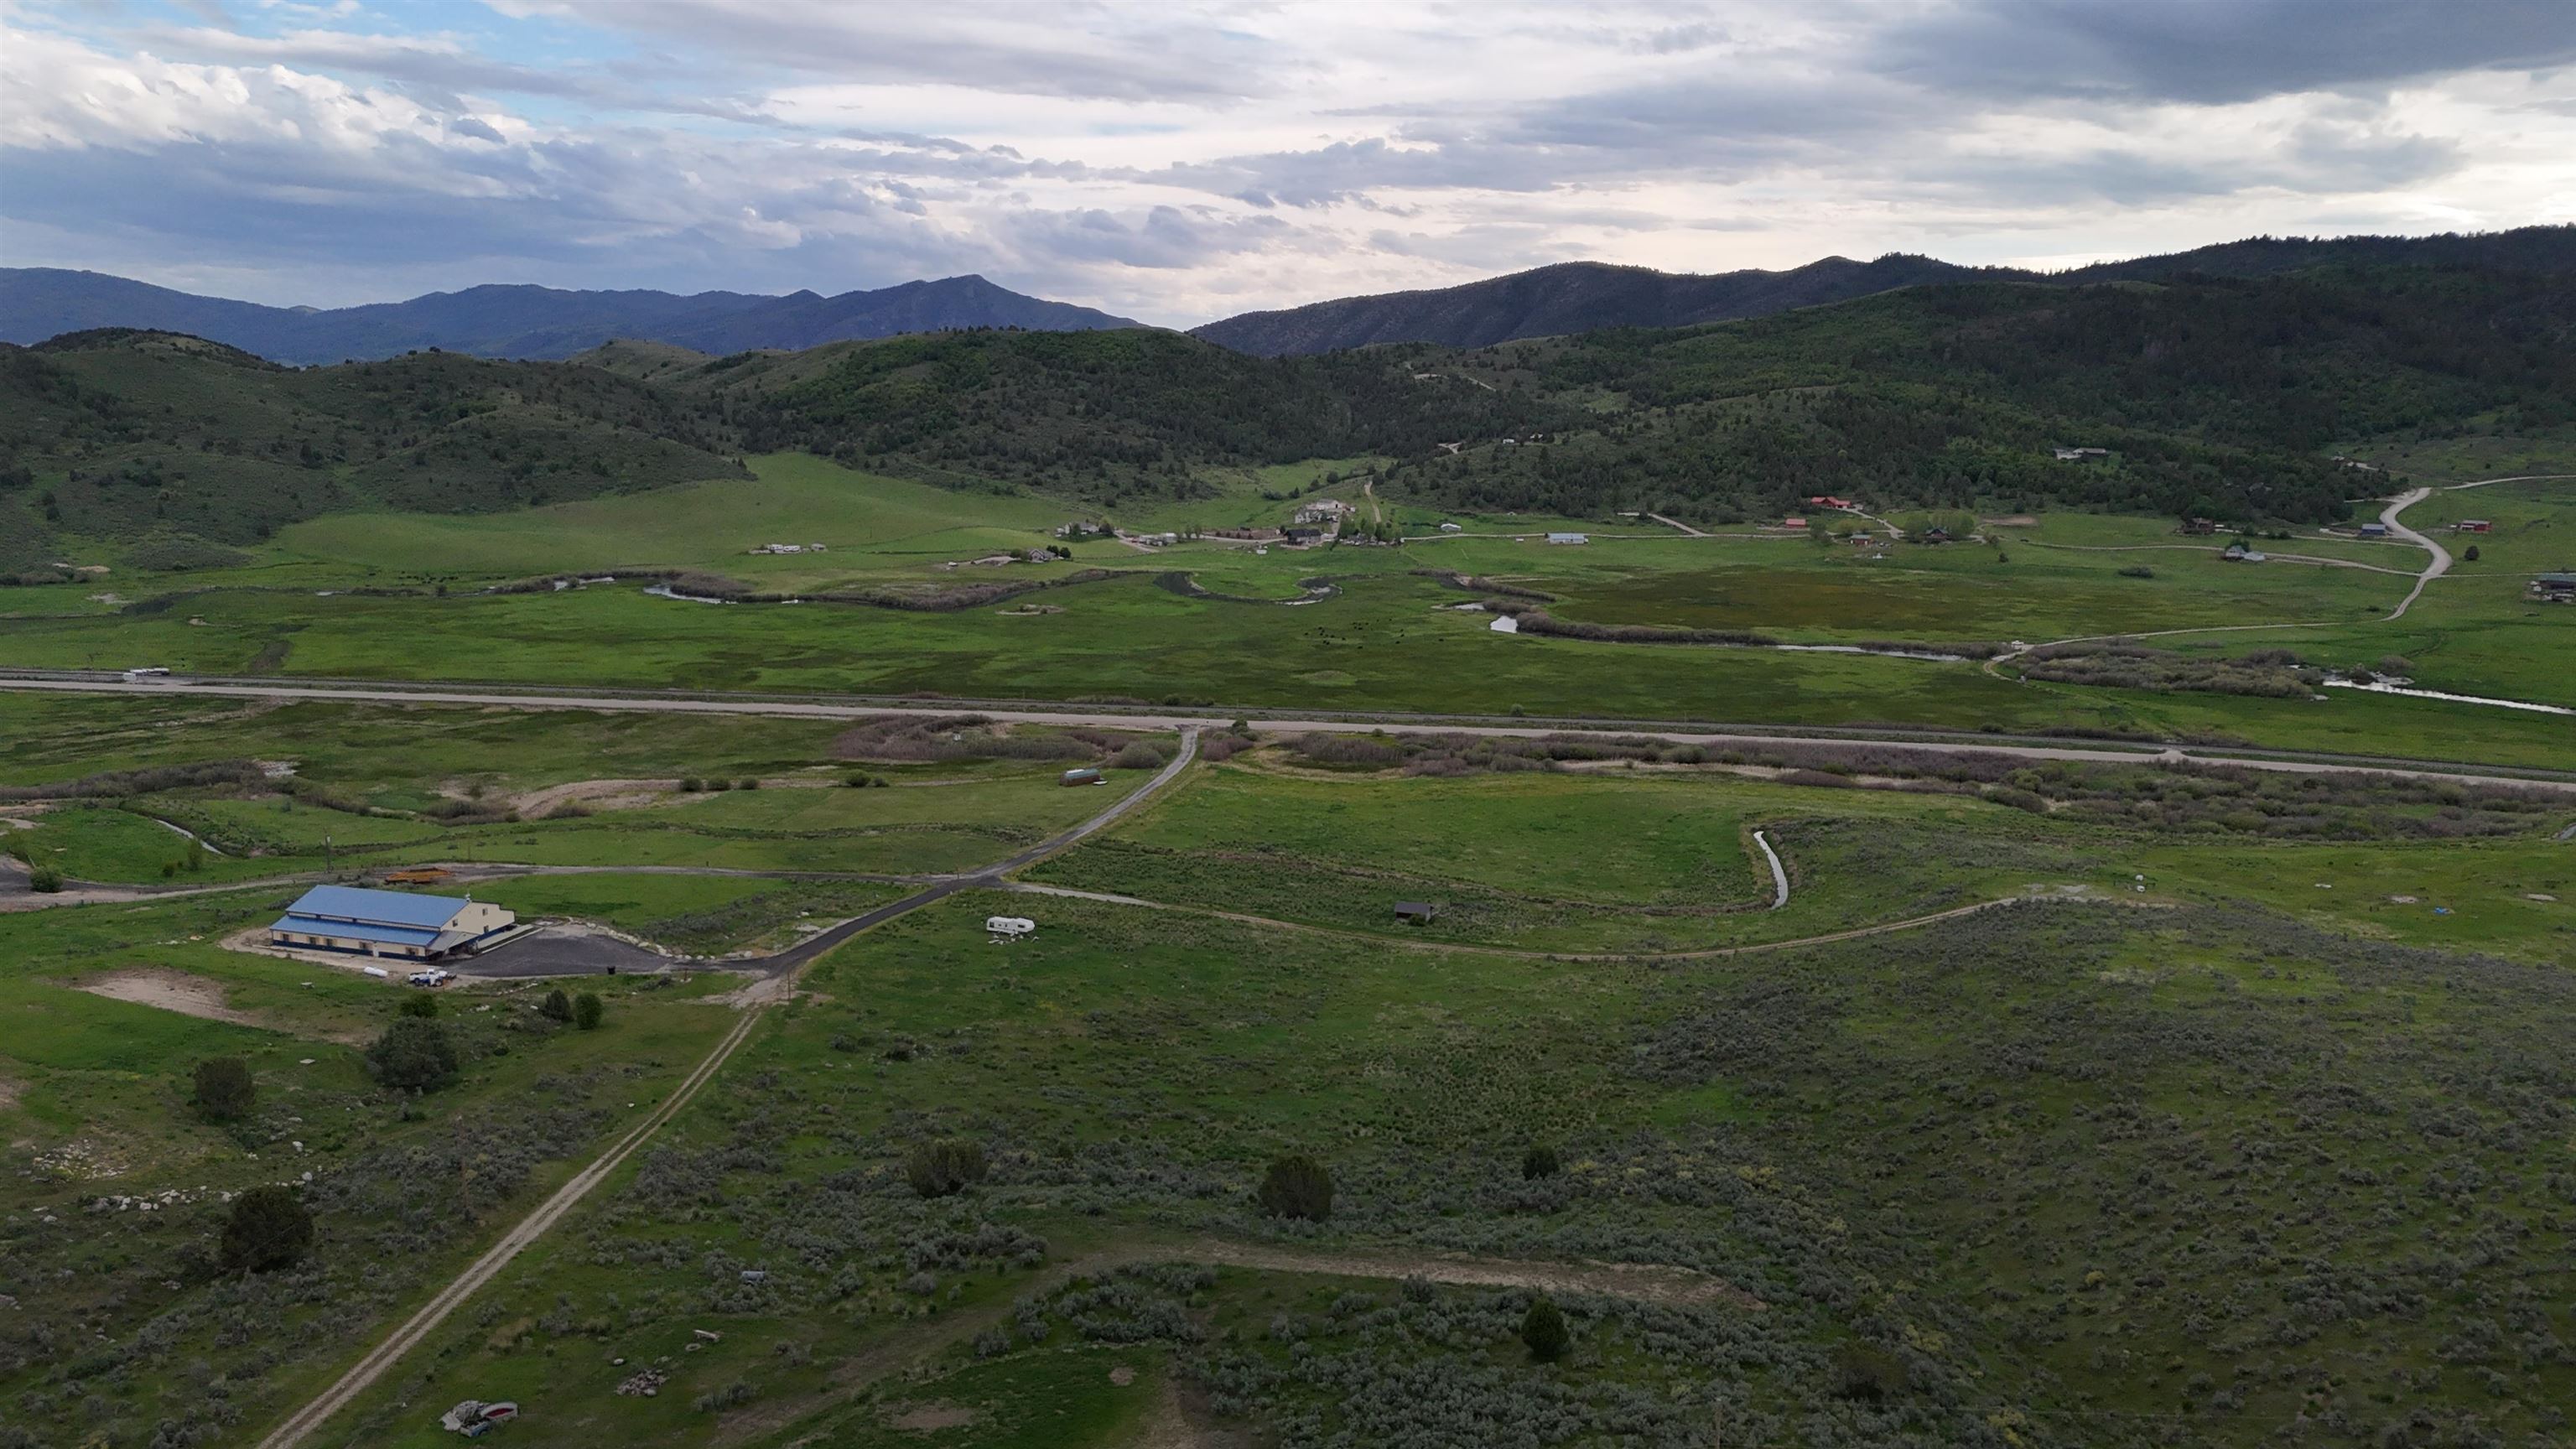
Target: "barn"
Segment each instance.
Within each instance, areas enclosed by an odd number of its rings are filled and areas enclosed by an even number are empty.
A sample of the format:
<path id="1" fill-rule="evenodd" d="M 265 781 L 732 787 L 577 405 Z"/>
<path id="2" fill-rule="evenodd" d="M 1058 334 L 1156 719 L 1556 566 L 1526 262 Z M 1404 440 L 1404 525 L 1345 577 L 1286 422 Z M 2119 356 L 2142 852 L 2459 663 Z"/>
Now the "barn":
<path id="1" fill-rule="evenodd" d="M 270 928 L 270 943 L 275 946 L 412 960 L 432 960 L 489 938 L 515 924 L 513 912 L 494 905 L 456 897 L 323 885 L 307 890 Z"/>

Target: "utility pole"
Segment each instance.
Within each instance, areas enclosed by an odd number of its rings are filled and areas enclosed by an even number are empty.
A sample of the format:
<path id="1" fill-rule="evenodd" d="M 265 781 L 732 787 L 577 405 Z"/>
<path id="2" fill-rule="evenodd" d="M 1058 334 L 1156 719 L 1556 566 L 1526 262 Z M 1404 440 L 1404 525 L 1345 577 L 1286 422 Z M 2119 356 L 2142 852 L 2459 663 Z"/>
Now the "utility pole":
<path id="1" fill-rule="evenodd" d="M 333 861 L 333 843 L 332 836 L 326 832 L 325 842 L 326 848 L 326 876 L 336 873 Z"/>

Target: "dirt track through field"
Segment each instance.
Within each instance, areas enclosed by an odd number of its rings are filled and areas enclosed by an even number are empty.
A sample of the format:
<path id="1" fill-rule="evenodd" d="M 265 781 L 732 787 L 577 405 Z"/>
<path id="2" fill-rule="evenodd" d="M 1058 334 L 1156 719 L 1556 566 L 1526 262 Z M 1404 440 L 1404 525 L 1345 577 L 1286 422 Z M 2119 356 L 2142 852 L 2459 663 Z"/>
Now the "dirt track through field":
<path id="1" fill-rule="evenodd" d="M 2009 906 L 2072 903 L 2107 905 L 2141 909 L 2164 909 L 2164 903 L 2095 896 L 2016 896 L 1996 898 L 1923 915 L 1827 933 L 1763 942 L 1676 950 L 1584 951 L 1547 951 L 1432 940 L 1280 919 L 1209 907 L 1155 901 L 1144 898 L 1018 881 L 1005 881 L 990 888 L 1202 916 L 1258 927 L 1330 936 L 1378 945 L 1431 952 L 1574 963 L 1706 960 L 1820 945 L 1915 929 Z"/>
<path id="2" fill-rule="evenodd" d="M 1602 1297 L 1674 1307 L 1726 1307 L 1748 1312 L 1767 1312 L 1768 1302 L 1737 1285 L 1688 1268 L 1659 1264 L 1505 1259 L 1418 1249 L 1296 1246 L 1198 1236 L 1179 1239 L 1117 1243 L 1053 1265 L 1013 1297 L 1014 1301 L 1043 1297 L 1078 1279 L 1158 1264 L 1200 1265 L 1388 1282 L 1417 1278 L 1451 1286 L 1531 1289 L 1554 1295 Z M 811 1399 L 773 1404 L 726 1421 L 715 1443 L 729 1445 L 770 1437 L 799 1422 L 808 1425 L 871 1386 L 929 1363 L 942 1352 L 1001 1321 L 1011 1310 L 1008 1304 L 995 1303 L 941 1316 L 930 1324 L 843 1361 L 825 1389 Z"/>
<path id="3" fill-rule="evenodd" d="M 1180 750 L 1151 780 L 1078 825 L 972 875 L 960 877 L 862 915 L 770 958 L 769 991 L 746 993 L 741 1018 L 659 1107 L 557 1190 L 331 1386 L 259 1442 L 258 1449 L 292 1449 L 350 1405 L 478 1291 L 613 1173 L 701 1090 L 748 1037 L 770 1006 L 791 996 L 794 979 L 806 965 L 861 932 L 972 885 L 1000 879 L 1001 874 L 1038 862 L 1120 819 L 1178 778 L 1197 756 L 1198 731 L 1192 727 L 1183 731 Z"/>
<path id="4" fill-rule="evenodd" d="M 538 1239 L 689 1102 L 742 1043 L 762 1017 L 759 1011 L 747 1011 L 710 1053 L 652 1113 L 537 1207 L 315 1400 L 311 1401 L 259 1442 L 259 1449 L 284 1449 L 300 1443 L 368 1388 L 522 1251 Z"/>

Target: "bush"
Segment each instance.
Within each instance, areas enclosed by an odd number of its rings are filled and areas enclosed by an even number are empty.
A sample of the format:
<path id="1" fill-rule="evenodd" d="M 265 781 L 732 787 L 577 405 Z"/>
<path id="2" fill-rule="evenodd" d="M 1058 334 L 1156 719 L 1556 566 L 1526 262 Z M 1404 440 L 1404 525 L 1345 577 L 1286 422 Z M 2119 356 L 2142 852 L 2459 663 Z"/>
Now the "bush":
<path id="1" fill-rule="evenodd" d="M 573 1018 L 573 1007 L 569 996 L 560 987 L 550 991 L 538 1008 L 541 1015 L 557 1023 L 569 1023 Z"/>
<path id="2" fill-rule="evenodd" d="M 1329 1218 L 1335 1190 L 1328 1169 L 1310 1157 L 1296 1153 L 1273 1160 L 1256 1195 L 1256 1203 L 1265 1215 L 1320 1222 Z"/>
<path id="3" fill-rule="evenodd" d="M 1140 740 L 1128 744 L 1115 755 L 1110 762 L 1112 767 L 1126 769 L 1160 769 L 1166 762 L 1165 757 L 1153 744 Z"/>
<path id="4" fill-rule="evenodd" d="M 1555 1176 L 1560 1170 L 1559 1154 L 1552 1146 L 1534 1145 L 1526 1150 L 1522 1160 L 1521 1169 L 1524 1180 L 1535 1180 Z"/>
<path id="5" fill-rule="evenodd" d="M 2146 579 L 2153 579 L 2156 575 L 2151 567 L 2140 565 L 2135 565 L 2121 568 L 2117 571 L 2119 576 L 2127 578 Z"/>
<path id="6" fill-rule="evenodd" d="M 988 1169 L 984 1151 L 979 1143 L 963 1139 L 942 1139 L 916 1146 L 906 1158 L 906 1175 L 916 1194 L 925 1199 L 949 1196 L 985 1179 Z"/>
<path id="7" fill-rule="evenodd" d="M 64 889 L 65 879 L 59 868 L 49 865 L 31 866 L 29 889 L 37 893 L 57 893 Z"/>
<path id="8" fill-rule="evenodd" d="M 598 995 L 591 993 L 582 993 L 573 1002 L 574 1023 L 581 1030 L 595 1030 L 602 1024 L 604 1017 L 604 1003 Z"/>
<path id="9" fill-rule="evenodd" d="M 195 1104 L 211 1119 L 220 1121 L 237 1119 L 248 1114 L 256 1104 L 256 1085 L 249 1064 L 241 1058 L 210 1058 L 198 1063 L 194 1072 Z"/>
<path id="10" fill-rule="evenodd" d="M 695 793 L 703 791 L 706 783 L 699 777 L 684 777 L 680 782 L 679 788 L 684 792 Z"/>
<path id="11" fill-rule="evenodd" d="M 743 790 L 757 790 L 760 786 L 760 781 L 755 777 L 744 777 L 739 783 L 736 788 Z"/>
<path id="12" fill-rule="evenodd" d="M 1543 1296 L 1533 1299 L 1523 1319 L 1520 1332 L 1523 1341 L 1536 1361 L 1544 1363 L 1554 1362 L 1563 1357 L 1571 1345 L 1570 1333 L 1561 1312 L 1551 1300 Z"/>
<path id="13" fill-rule="evenodd" d="M 371 1073 L 385 1086 L 406 1091 L 432 1091 L 452 1083 L 460 1072 L 459 1054 L 444 1025 L 436 1020 L 410 1016 L 398 1017 L 367 1050 L 366 1056 Z"/>
<path id="14" fill-rule="evenodd" d="M 1908 1373 L 1904 1363 L 1885 1351 L 1864 1343 L 1847 1343 L 1837 1350 L 1835 1357 L 1836 1392 L 1847 1400 L 1876 1403 L 1895 1396 L 1908 1386 Z"/>
<path id="15" fill-rule="evenodd" d="M 251 1188 L 235 1199 L 221 1237 L 221 1260 L 226 1270 L 260 1272 L 291 1266 L 307 1254 L 315 1237 L 312 1216 L 292 1190 L 279 1184 Z"/>
<path id="16" fill-rule="evenodd" d="M 416 992 L 403 999 L 398 1008 L 399 1016 L 418 1018 L 433 1018 L 438 1015 L 439 1008 L 436 999 L 425 992 Z"/>
<path id="17" fill-rule="evenodd" d="M 2469 545 L 2462 556 L 2465 562 L 2477 562 L 2480 558 L 2480 548 L 2476 545 Z"/>

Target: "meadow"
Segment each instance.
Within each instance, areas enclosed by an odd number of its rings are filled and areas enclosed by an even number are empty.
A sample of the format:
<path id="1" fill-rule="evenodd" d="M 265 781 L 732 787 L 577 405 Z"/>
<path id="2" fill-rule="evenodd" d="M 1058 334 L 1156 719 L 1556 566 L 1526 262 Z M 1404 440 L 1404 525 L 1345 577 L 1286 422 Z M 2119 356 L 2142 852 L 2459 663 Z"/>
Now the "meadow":
<path id="1" fill-rule="evenodd" d="M 1712 1415 L 1758 1442 L 2085 1445 L 2375 1441 L 2391 1422 L 2544 1442 L 2576 1380 L 2544 1304 L 2570 1291 L 2566 1184 L 2529 1154 L 2569 1130 L 2576 891 L 2564 809 L 2506 794 L 2160 767 L 1948 763 L 1919 775 L 1885 752 L 1787 769 L 1596 738 L 1487 747 L 1354 736 L 1242 742 L 1027 880 L 1155 903 L 974 889 L 894 921 L 822 958 L 678 1118 L 331 1426 L 332 1442 L 432 1446 L 436 1412 L 463 1397 L 519 1399 L 527 1444 L 1101 1446 L 1206 1432 L 1289 1446 L 1469 1443 L 1480 1423 L 1552 1424 L 1544 1441 L 1702 1445 Z M 0 1132 L 10 1144 L 0 1264 L 21 1309 L 0 1325 L 0 1391 L 26 1444 L 75 1428 L 111 1444 L 243 1442 L 656 1099 L 734 1019 L 723 976 L 619 978 L 599 1033 L 559 1029 L 533 1011 L 547 983 L 475 983 L 437 997 L 466 1057 L 458 1086 L 409 1097 L 370 1081 L 359 1052 L 402 993 L 349 972 L 219 949 L 291 893 L 277 885 L 0 916 Z M 291 780 L 49 802 L 44 838 L 112 858 L 148 803 L 188 807 L 293 865 L 325 821 L 596 867 L 475 884 L 514 910 L 594 920 L 689 951 L 772 947 L 893 895 L 870 882 L 637 872 L 638 859 L 924 863 L 944 835 L 986 854 L 1103 803 L 975 728 L 388 706 L 2 696 L 16 787 L 246 758 L 296 765 Z M 203 1266 L 227 1190 L 311 1169 L 321 1246 L 297 1268 L 244 1278 Z M 432 818 L 427 807 L 699 774 L 766 781 L 479 825 Z M 1250 1196 L 1267 1163 L 1295 1151 L 1325 1163 L 1337 1191 L 1323 1223 L 1267 1217 Z M 215 1053 L 247 1057 L 264 1095 L 248 1124 L 207 1123 L 186 1106 L 188 1067 Z M 924 1197 L 908 1180 L 916 1148 L 963 1137 L 990 1167 L 960 1194 Z M 2019 903 L 1878 936 L 1691 960 L 1657 953 L 1793 941 L 2007 897 Z M 1517 1335 L 1535 1292 L 1564 1308 L 1573 1350 L 1537 1366 Z M 76 988 L 136 976 L 220 1005 L 222 1021 Z M 1753 830 L 1780 849 L 1794 894 L 1775 912 Z M 995 912 L 1038 920 L 1032 940 L 998 946 L 981 926 Z M 1442 903 L 1429 927 L 1395 925 L 1394 898 Z M 888 787 L 791 787 L 804 773 L 888 778 Z M 1587 1263 L 1655 1264 L 1654 1292 Z"/>
<path id="2" fill-rule="evenodd" d="M 290 525 L 240 568 L 15 589 L 0 597 L 0 660 L 34 668 L 107 668 L 147 661 L 195 673 L 924 694 L 990 699 L 1204 701 L 1223 707 L 1545 714 L 2230 739 L 2283 747 L 2546 766 L 2564 762 L 2558 725 L 2497 710 L 2377 697 L 2269 700 L 2000 678 L 1972 663 L 1493 634 L 1444 571 L 1550 594 L 1546 610 L 1569 623 L 1752 631 L 1789 644 L 1846 646 L 1875 639 L 1961 645 L 2184 630 L 2158 646 L 2208 656 L 2288 647 L 2319 664 L 2350 668 L 2402 653 L 2428 688 L 2563 704 L 2572 656 L 2558 613 L 2522 602 L 2527 574 L 2560 564 L 2569 485 L 2514 485 L 2438 495 L 2415 512 L 2428 525 L 2493 512 L 2500 532 L 2397 622 L 2381 622 L 2423 559 L 2415 548 L 2312 536 L 2263 540 L 2271 550 L 2372 565 L 2230 564 L 2160 520 L 2058 512 L 1990 526 L 1996 545 L 1829 547 L 1787 537 L 1687 537 L 1653 523 L 1493 518 L 1383 499 L 1398 517 L 1462 519 L 1471 532 L 1394 547 L 1256 551 L 1208 541 L 1152 550 L 1087 539 L 1051 564 L 945 568 L 999 549 L 1034 548 L 1078 508 L 1018 490 L 951 490 L 857 473 L 806 455 L 756 457 L 753 476 L 508 512 L 457 516 L 346 514 Z M 1040 591 L 942 613 L 838 603 L 709 605 L 647 597 L 638 580 L 531 593 L 482 592 L 513 579 L 639 567 L 717 572 L 756 592 L 923 593 L 994 584 Z M 1235 511 L 1167 527 L 1283 519 L 1344 458 L 1228 480 L 1208 506 Z M 1551 548 L 1531 535 L 1555 523 L 1595 533 L 1588 546 Z M 768 541 L 829 542 L 824 554 L 747 555 Z M 1346 482 L 1323 494 L 1366 501 Z"/>
<path id="3" fill-rule="evenodd" d="M 1032 1443 L 1028 1392 L 1064 1394 L 1048 1443 L 1119 1444 L 1155 1409 L 1107 1371 L 1176 1372 L 1197 1388 L 1188 1420 L 1294 1444 L 1458 1442 L 1459 1426 L 1547 1415 L 1561 1439 L 1700 1445 L 1712 1412 L 1758 1443 L 1988 1442 L 2000 1422 L 2023 1444 L 2258 1443 L 2302 1422 L 2313 1442 L 2364 1442 L 2392 1421 L 2546 1436 L 2576 1368 L 2522 1346 L 2566 1287 L 2567 1222 L 2519 1144 L 2564 1128 L 2564 1107 L 2513 1083 L 2565 1079 L 2566 973 L 2324 935 L 2261 912 L 2043 904 L 1871 942 L 1679 967 L 1582 965 L 1403 950 L 1079 901 L 1047 902 L 1038 939 L 1003 950 L 982 943 L 971 896 L 911 917 L 817 968 L 819 1000 L 789 1012 L 620 1190 L 524 1260 L 435 1340 L 414 1377 L 343 1421 L 371 1443 L 433 1444 L 420 1408 L 466 1394 L 510 1393 L 540 1408 L 521 1433 L 559 1444 L 640 1435 L 680 1444 L 888 1443 L 926 1405 L 955 1445 Z M 1536 1259 L 1640 1261 L 1699 1271 L 1764 1303 L 1677 1306 L 1561 1287 L 1578 1349 L 1556 1367 L 1530 1366 L 1515 1334 L 1528 1289 L 1440 1283 L 1447 1265 Z M 1295 1149 L 1329 1163 L 1338 1195 L 1323 1228 L 1263 1218 L 1247 1202 L 1264 1160 Z M 992 1175 L 960 1198 L 918 1199 L 902 1181 L 910 1146 L 962 1133 L 984 1144 Z M 2412 1247 L 2433 1217 L 2498 1250 L 2425 1260 Z M 643 1364 L 670 1374 L 654 1401 L 610 1392 Z M 2201 1227 L 2219 1209 L 2271 1226 L 2220 1240 Z M 1559 1175 L 1523 1177 L 1529 1144 L 1559 1148 Z M 2314 1191 L 2315 1159 L 2340 1165 L 2336 1191 Z"/>

